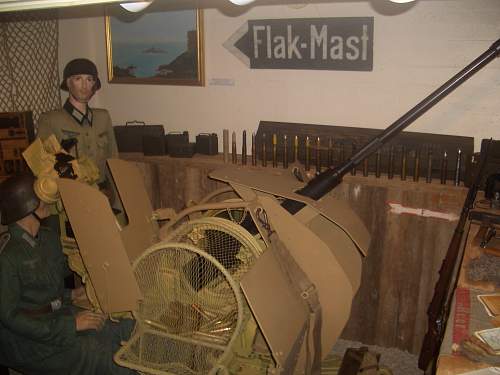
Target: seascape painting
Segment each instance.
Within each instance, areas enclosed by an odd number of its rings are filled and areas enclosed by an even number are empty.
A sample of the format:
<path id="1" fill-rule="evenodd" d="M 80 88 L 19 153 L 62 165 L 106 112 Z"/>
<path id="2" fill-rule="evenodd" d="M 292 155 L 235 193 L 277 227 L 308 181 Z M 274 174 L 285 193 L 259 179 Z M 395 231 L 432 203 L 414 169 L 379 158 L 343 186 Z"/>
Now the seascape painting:
<path id="1" fill-rule="evenodd" d="M 132 20 L 122 17 L 111 15 L 106 17 L 106 34 L 108 58 L 108 74 L 110 83 L 166 84 L 179 85 L 203 85 L 203 54 L 201 10 L 178 10 L 146 13 Z"/>

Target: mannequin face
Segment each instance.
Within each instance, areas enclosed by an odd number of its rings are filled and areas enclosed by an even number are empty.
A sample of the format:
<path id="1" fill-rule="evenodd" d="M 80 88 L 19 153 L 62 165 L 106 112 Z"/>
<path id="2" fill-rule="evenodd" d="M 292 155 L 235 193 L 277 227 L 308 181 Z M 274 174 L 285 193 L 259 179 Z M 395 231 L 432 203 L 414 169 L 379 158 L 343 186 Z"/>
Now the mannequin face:
<path id="1" fill-rule="evenodd" d="M 33 237 L 37 235 L 38 231 L 39 231 L 40 225 L 39 219 L 43 219 L 49 216 L 50 214 L 48 205 L 41 201 L 39 207 L 31 214 L 15 222 L 26 231 L 33 236 Z M 36 214 L 38 218 L 33 215 Z"/>
<path id="2" fill-rule="evenodd" d="M 70 76 L 67 80 L 67 84 L 69 91 L 70 95 L 70 99 L 82 104 L 87 104 L 92 97 L 95 92 L 94 88 L 96 81 L 92 75 L 84 74 Z"/>

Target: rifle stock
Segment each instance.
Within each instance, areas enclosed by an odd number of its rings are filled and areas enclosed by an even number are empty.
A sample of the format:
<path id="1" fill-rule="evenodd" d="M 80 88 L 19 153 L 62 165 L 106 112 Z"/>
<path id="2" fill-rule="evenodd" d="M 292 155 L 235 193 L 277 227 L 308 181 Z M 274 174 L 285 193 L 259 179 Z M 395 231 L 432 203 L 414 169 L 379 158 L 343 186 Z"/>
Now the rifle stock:
<path id="1" fill-rule="evenodd" d="M 464 253 L 460 253 L 464 230 L 469 214 L 470 210 L 473 206 L 488 157 L 488 153 L 492 140 L 490 139 L 484 155 L 481 155 L 481 159 L 479 167 L 473 183 L 469 189 L 459 220 L 454 232 L 444 259 L 439 272 L 439 278 L 436 284 L 433 297 L 428 309 L 428 329 L 423 341 L 418 364 L 420 369 L 427 371 L 430 365 L 434 365 L 440 349 L 444 334 L 454 292 L 459 276 L 457 264 L 461 265 Z M 454 284 L 452 288 L 452 281 Z"/>

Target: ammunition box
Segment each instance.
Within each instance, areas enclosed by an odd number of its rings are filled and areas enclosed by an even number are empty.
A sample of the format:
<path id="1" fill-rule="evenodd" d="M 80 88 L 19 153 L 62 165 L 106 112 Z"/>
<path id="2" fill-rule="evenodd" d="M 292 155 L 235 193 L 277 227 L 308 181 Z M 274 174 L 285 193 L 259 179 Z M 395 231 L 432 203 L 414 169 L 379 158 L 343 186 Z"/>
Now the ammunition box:
<path id="1" fill-rule="evenodd" d="M 218 155 L 218 139 L 217 134 L 213 133 L 211 134 L 205 133 L 201 133 L 196 136 L 196 153 L 208 155 Z"/>
<path id="2" fill-rule="evenodd" d="M 195 153 L 195 143 L 174 143 L 168 145 L 168 147 L 169 155 L 173 157 L 186 158 L 191 158 Z"/>
<path id="3" fill-rule="evenodd" d="M 184 131 L 182 132 L 170 132 L 165 136 L 166 148 L 167 153 L 171 155 L 171 151 L 170 150 L 175 148 L 177 144 L 178 145 L 187 145 L 189 142 L 189 135 L 188 131 Z"/>
<path id="4" fill-rule="evenodd" d="M 146 135 L 146 133 L 143 137 L 143 154 L 146 156 L 160 156 L 166 154 L 166 143 L 164 135 L 159 136 L 157 135 Z"/>
<path id="5" fill-rule="evenodd" d="M 141 125 L 128 125 L 128 122 L 126 125 L 122 125 L 114 126 L 113 128 L 116 140 L 117 146 L 119 152 L 143 152 L 143 133 L 145 128 L 145 124 Z"/>
<path id="6" fill-rule="evenodd" d="M 140 152 L 145 154 L 143 155 L 165 155 L 164 145 L 159 145 L 164 142 L 165 131 L 163 125 L 146 125 L 145 122 L 135 121 L 130 121 L 123 125 L 114 126 L 113 128 L 119 152 Z"/>

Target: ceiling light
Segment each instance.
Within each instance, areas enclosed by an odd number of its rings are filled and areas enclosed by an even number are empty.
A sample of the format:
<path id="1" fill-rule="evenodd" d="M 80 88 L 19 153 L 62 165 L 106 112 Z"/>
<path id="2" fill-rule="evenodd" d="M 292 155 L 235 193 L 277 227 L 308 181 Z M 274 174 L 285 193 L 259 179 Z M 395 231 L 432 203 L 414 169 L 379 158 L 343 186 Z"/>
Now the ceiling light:
<path id="1" fill-rule="evenodd" d="M 134 2 L 121 3 L 120 6 L 127 10 L 127 11 L 137 13 L 135 12 L 140 12 L 148 7 L 153 1 L 154 0 L 152 0 L 148 1 Z"/>
<path id="2" fill-rule="evenodd" d="M 390 0 L 391 2 L 398 3 L 407 3 L 415 1 L 416 0 Z"/>
<path id="3" fill-rule="evenodd" d="M 228 0 L 232 3 L 236 5 L 243 6 L 248 4 L 254 1 L 255 0 Z"/>
<path id="4" fill-rule="evenodd" d="M 84 1 L 66 0 L 0 0 L 0 12 L 7 12 L 27 10 L 35 10 L 44 9 L 59 8 L 77 6 L 81 6 L 98 4 L 123 2 L 125 0 L 88 0 Z"/>

